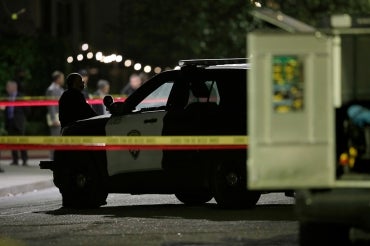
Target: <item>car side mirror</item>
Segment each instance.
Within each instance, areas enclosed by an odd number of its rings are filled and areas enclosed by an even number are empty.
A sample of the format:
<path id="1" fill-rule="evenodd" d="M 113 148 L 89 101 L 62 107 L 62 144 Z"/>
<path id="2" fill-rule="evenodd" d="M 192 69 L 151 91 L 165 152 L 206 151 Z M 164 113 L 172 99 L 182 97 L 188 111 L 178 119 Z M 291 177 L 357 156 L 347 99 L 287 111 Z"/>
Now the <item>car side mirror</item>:
<path id="1" fill-rule="evenodd" d="M 128 114 L 133 110 L 131 108 L 127 103 L 123 102 L 115 102 L 111 104 L 110 109 L 110 113 L 113 115 L 120 116 Z"/>
<path id="2" fill-rule="evenodd" d="M 104 97 L 103 102 L 108 111 L 110 111 L 111 106 L 114 102 L 114 100 L 112 96 L 108 95 Z"/>
<path id="3" fill-rule="evenodd" d="M 114 100 L 112 96 L 109 95 L 104 97 L 103 102 L 109 112 L 113 115 L 123 115 L 127 114 L 131 112 L 131 108 L 127 103 L 123 102 L 114 102 Z"/>

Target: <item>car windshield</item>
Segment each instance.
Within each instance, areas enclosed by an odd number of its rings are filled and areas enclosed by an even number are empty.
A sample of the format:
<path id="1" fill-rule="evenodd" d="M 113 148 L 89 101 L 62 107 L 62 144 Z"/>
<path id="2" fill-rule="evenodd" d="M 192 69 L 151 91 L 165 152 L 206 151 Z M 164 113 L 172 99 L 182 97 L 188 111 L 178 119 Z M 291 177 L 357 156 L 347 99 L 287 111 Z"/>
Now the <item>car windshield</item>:
<path id="1" fill-rule="evenodd" d="M 165 107 L 167 103 L 169 95 L 171 91 L 173 84 L 172 80 L 163 84 L 156 89 L 151 93 L 143 100 L 136 106 L 136 110 L 150 109 L 154 108 Z"/>

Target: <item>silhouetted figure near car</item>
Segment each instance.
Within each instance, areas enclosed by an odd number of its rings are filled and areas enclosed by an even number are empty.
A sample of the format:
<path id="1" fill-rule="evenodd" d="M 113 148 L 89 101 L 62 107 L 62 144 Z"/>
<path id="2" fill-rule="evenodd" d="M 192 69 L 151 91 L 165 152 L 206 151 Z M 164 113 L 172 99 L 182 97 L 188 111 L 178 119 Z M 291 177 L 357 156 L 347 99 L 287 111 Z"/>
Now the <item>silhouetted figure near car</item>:
<path id="1" fill-rule="evenodd" d="M 86 100 L 82 92 L 85 88 L 85 84 L 83 80 L 81 75 L 77 73 L 72 73 L 68 75 L 66 80 L 67 90 L 64 92 L 59 100 L 59 119 L 61 123 L 61 127 L 63 128 L 76 121 L 93 117 L 98 115 L 97 114 L 86 101 Z"/>
<path id="2" fill-rule="evenodd" d="M 58 71 L 54 71 L 52 74 L 52 82 L 48 88 L 47 87 L 46 96 L 50 99 L 60 100 L 59 99 L 64 91 L 63 87 L 64 83 L 64 75 L 62 72 Z M 58 114 L 59 116 L 58 106 L 48 106 L 47 123 L 50 129 L 50 132 L 51 136 L 56 136 L 60 135 L 61 128 L 59 119 Z"/>
<path id="3" fill-rule="evenodd" d="M 121 94 L 128 96 L 132 94 L 135 91 L 143 84 L 142 79 L 138 74 L 132 74 L 129 79 L 129 83 L 122 89 Z"/>
<path id="4" fill-rule="evenodd" d="M 84 81 L 85 85 L 84 89 L 82 91 L 83 96 L 84 94 L 85 99 L 91 99 L 92 97 L 92 95 L 90 94 L 88 89 L 89 75 L 88 71 L 85 69 L 81 69 L 77 72 L 82 76 L 82 80 Z"/>
<path id="5" fill-rule="evenodd" d="M 109 82 L 106 80 L 105 80 L 102 79 L 98 81 L 97 86 L 98 89 L 97 90 L 93 95 L 98 98 L 100 98 L 102 99 L 109 94 L 110 86 Z M 106 106 L 103 104 L 93 104 L 92 107 L 98 115 L 103 115 L 109 113 L 108 111 L 107 113 Z"/>
<path id="6" fill-rule="evenodd" d="M 7 131 L 9 136 L 21 136 L 25 134 L 26 124 L 26 115 L 29 109 L 28 107 L 12 106 L 7 106 L 5 109 L 5 128 Z M 17 82 L 13 81 L 8 81 L 6 85 L 6 90 L 8 97 L 8 101 L 15 101 L 17 98 L 22 96 L 18 90 L 18 86 Z M 18 165 L 18 161 L 19 157 L 18 154 L 18 150 L 12 150 L 12 161 L 11 165 Z M 27 166 L 28 155 L 26 150 L 20 150 L 21 158 L 23 162 L 23 166 Z"/>

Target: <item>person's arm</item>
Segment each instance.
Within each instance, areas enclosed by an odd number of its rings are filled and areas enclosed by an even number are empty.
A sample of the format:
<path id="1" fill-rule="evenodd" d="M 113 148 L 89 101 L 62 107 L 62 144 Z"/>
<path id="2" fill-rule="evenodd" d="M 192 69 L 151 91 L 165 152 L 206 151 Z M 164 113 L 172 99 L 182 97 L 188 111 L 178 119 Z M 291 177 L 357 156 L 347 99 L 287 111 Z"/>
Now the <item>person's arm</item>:
<path id="1" fill-rule="evenodd" d="M 59 122 L 58 116 L 57 114 L 58 110 L 57 106 L 48 106 L 48 113 L 50 117 L 51 125 L 54 126 L 59 126 L 60 124 L 60 120 Z M 47 89 L 46 96 L 51 98 L 55 97 L 55 96 L 52 90 L 48 90 Z"/>
<path id="2" fill-rule="evenodd" d="M 85 110 L 87 118 L 93 117 L 98 115 L 96 111 L 85 101 L 85 108 L 86 108 Z"/>
<path id="3" fill-rule="evenodd" d="M 97 114 L 93 108 L 87 103 L 85 98 L 84 97 L 82 93 L 80 93 L 78 101 L 79 99 L 78 105 L 81 105 L 81 109 L 79 117 L 79 119 L 84 119 L 92 117 L 97 116 Z"/>

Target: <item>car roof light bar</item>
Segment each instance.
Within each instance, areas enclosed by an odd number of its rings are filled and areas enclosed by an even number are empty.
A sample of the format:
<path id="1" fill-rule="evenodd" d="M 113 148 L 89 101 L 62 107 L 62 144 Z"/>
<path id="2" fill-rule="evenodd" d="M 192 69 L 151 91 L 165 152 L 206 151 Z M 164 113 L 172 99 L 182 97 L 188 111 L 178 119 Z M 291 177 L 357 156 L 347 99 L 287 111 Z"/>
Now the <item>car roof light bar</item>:
<path id="1" fill-rule="evenodd" d="M 216 65 L 235 64 L 246 64 L 247 62 L 247 58 L 229 58 L 227 59 L 200 59 L 180 60 L 179 62 L 179 66 L 209 66 Z"/>

